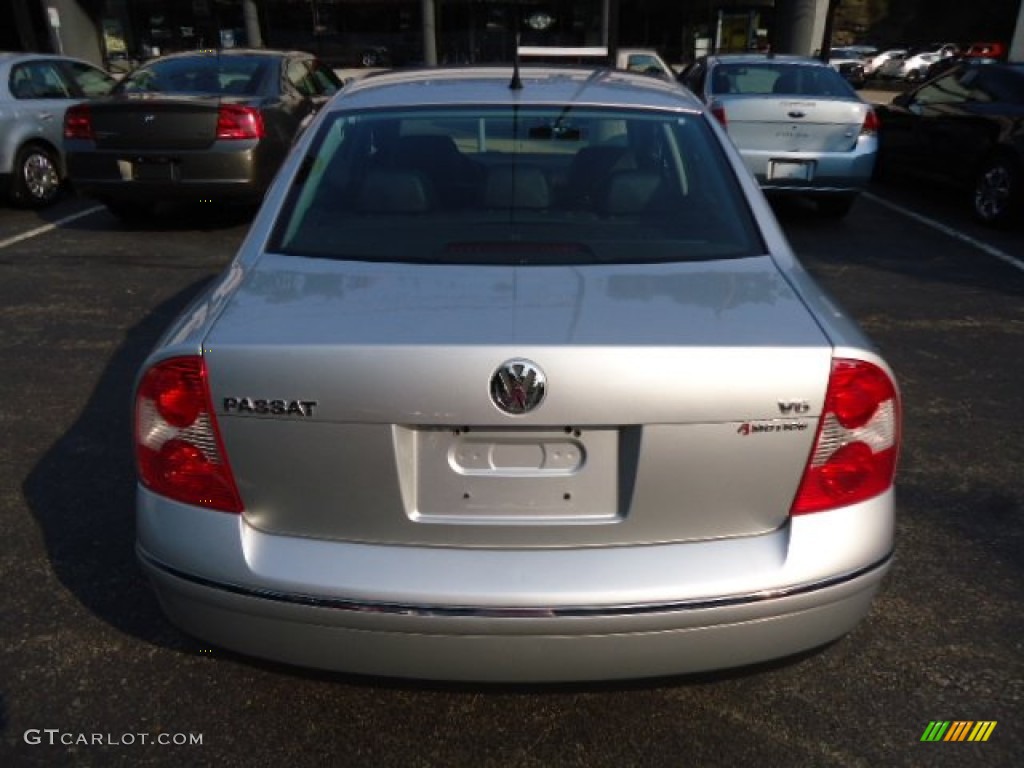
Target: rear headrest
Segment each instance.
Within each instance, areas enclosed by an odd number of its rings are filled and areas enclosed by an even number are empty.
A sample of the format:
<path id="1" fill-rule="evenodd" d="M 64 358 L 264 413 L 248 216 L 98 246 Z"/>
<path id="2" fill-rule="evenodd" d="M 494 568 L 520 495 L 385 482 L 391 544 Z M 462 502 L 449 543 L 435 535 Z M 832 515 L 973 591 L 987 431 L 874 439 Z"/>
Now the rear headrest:
<path id="1" fill-rule="evenodd" d="M 376 169 L 368 172 L 360 188 L 357 203 L 357 210 L 366 213 L 420 213 L 429 211 L 432 207 L 429 183 L 418 172 L 383 169 Z"/>
<path id="2" fill-rule="evenodd" d="M 801 82 L 800 81 L 800 73 L 795 71 L 781 73 L 773 85 L 773 93 L 778 94 L 796 94 L 800 93 Z"/>
<path id="3" fill-rule="evenodd" d="M 715 94 L 727 94 L 733 91 L 732 83 L 726 72 L 720 69 L 714 71 L 712 92 Z"/>
<path id="4" fill-rule="evenodd" d="M 445 164 L 451 164 L 462 158 L 451 136 L 427 134 L 400 136 L 393 149 L 392 160 L 396 166 L 400 167 L 422 169 L 442 168 Z"/>
<path id="5" fill-rule="evenodd" d="M 542 209 L 550 206 L 550 189 L 545 174 L 539 167 L 526 165 L 501 165 L 491 168 L 487 175 L 485 191 L 485 203 L 486 207 L 499 208 Z"/>
<path id="6" fill-rule="evenodd" d="M 609 181 L 604 201 L 604 212 L 611 215 L 625 215 L 636 214 L 651 210 L 655 206 L 662 180 L 658 172 L 631 170 L 617 172 L 613 174 Z"/>

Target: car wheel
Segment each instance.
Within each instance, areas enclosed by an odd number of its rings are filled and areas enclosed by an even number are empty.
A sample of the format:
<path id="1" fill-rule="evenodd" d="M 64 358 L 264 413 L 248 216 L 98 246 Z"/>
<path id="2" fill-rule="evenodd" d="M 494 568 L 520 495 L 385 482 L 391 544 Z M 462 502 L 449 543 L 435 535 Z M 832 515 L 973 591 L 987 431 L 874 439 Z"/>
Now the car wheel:
<path id="1" fill-rule="evenodd" d="M 819 215 L 829 218 L 843 218 L 848 214 L 856 199 L 856 196 L 830 196 L 817 199 L 816 204 Z"/>
<path id="2" fill-rule="evenodd" d="M 973 200 L 974 214 L 981 222 L 993 226 L 1001 226 L 1008 223 L 1021 203 L 1024 178 L 1020 169 L 1010 158 L 998 157 L 987 162 L 976 176 Z"/>
<path id="3" fill-rule="evenodd" d="M 10 197 L 13 204 L 35 207 L 46 206 L 56 201 L 61 189 L 61 181 L 57 156 L 51 149 L 39 144 L 31 144 L 21 148 L 16 155 L 11 184 Z"/>
<path id="4" fill-rule="evenodd" d="M 113 215 L 125 222 L 133 223 L 143 221 L 151 217 L 154 211 L 154 204 L 128 200 L 119 200 L 105 199 L 102 202 Z"/>

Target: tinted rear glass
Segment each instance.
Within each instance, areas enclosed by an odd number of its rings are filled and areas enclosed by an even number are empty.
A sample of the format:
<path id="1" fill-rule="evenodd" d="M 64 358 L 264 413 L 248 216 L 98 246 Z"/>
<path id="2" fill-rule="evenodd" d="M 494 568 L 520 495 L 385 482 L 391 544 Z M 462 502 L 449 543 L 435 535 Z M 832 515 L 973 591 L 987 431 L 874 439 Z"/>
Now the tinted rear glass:
<path id="1" fill-rule="evenodd" d="M 701 115 L 624 110 L 551 107 L 498 107 L 342 113 L 323 123 L 280 214 L 271 248 L 282 253 L 340 259 L 434 263 L 517 264 L 618 263 L 742 257 L 765 252 L 743 193 L 714 133 Z"/>
<path id="2" fill-rule="evenodd" d="M 135 70 L 123 79 L 116 90 L 123 92 L 158 92 L 192 94 L 221 94 L 252 95 L 259 92 L 272 65 L 277 64 L 267 57 L 201 55 L 157 61 Z"/>
<path id="3" fill-rule="evenodd" d="M 729 94 L 823 96 L 858 98 L 851 86 L 830 66 L 791 64 L 751 63 L 722 64 L 714 68 L 712 79 L 712 94 Z"/>

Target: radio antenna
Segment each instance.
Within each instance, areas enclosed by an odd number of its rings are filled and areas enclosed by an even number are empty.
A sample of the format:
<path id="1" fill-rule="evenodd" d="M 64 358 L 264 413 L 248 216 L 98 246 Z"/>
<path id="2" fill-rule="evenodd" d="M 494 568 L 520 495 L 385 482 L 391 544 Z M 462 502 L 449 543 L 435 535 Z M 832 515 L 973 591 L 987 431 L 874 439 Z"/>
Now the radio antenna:
<path id="1" fill-rule="evenodd" d="M 519 53 L 521 29 L 522 24 L 521 17 L 520 2 L 516 0 L 514 7 L 514 24 L 515 26 L 513 38 L 514 43 L 513 58 L 513 75 L 509 85 L 510 90 L 522 90 L 523 86 L 520 77 L 520 58 Z"/>
<path id="2" fill-rule="evenodd" d="M 509 84 L 510 90 L 523 90 L 523 85 L 520 76 L 520 66 L 519 45 L 520 35 L 517 29 L 515 36 L 515 49 L 513 57 L 513 73 L 511 82 Z"/>

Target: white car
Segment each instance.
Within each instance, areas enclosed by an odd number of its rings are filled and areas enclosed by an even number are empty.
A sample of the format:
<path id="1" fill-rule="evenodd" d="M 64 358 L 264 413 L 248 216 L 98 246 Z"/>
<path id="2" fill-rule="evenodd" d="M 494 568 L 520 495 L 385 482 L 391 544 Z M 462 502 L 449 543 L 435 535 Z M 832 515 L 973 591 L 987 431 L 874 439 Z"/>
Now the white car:
<path id="1" fill-rule="evenodd" d="M 876 133 L 877 121 L 873 110 L 834 69 L 818 59 L 790 55 L 722 54 L 698 58 L 683 77 L 683 83 L 703 100 L 730 135 L 750 171 L 766 194 L 772 197 L 797 196 L 813 199 L 821 215 L 838 218 L 846 215 L 871 178 L 878 146 Z"/>
<path id="2" fill-rule="evenodd" d="M 929 67 L 944 56 L 938 53 L 919 53 L 904 59 L 898 76 L 908 82 L 917 82 L 924 79 Z"/>
<path id="3" fill-rule="evenodd" d="M 105 94 L 117 83 L 114 77 L 87 62 L 58 55 L 24 53 L 0 53 L 0 196 L 5 196 L 14 204 L 32 207 L 48 205 L 55 200 L 66 177 L 66 169 L 63 151 L 63 125 L 65 110 L 87 98 Z"/>
<path id="4" fill-rule="evenodd" d="M 959 47 L 953 43 L 933 43 L 926 46 L 908 49 L 902 56 L 894 56 L 884 63 L 876 72 L 878 76 L 890 78 L 903 79 L 909 82 L 917 82 L 923 80 L 930 66 L 940 59 L 959 54 Z"/>
<path id="5" fill-rule="evenodd" d="M 879 75 L 880 71 L 887 62 L 903 59 L 907 53 L 907 49 L 888 49 L 865 59 L 864 64 L 866 77 L 871 77 Z"/>

